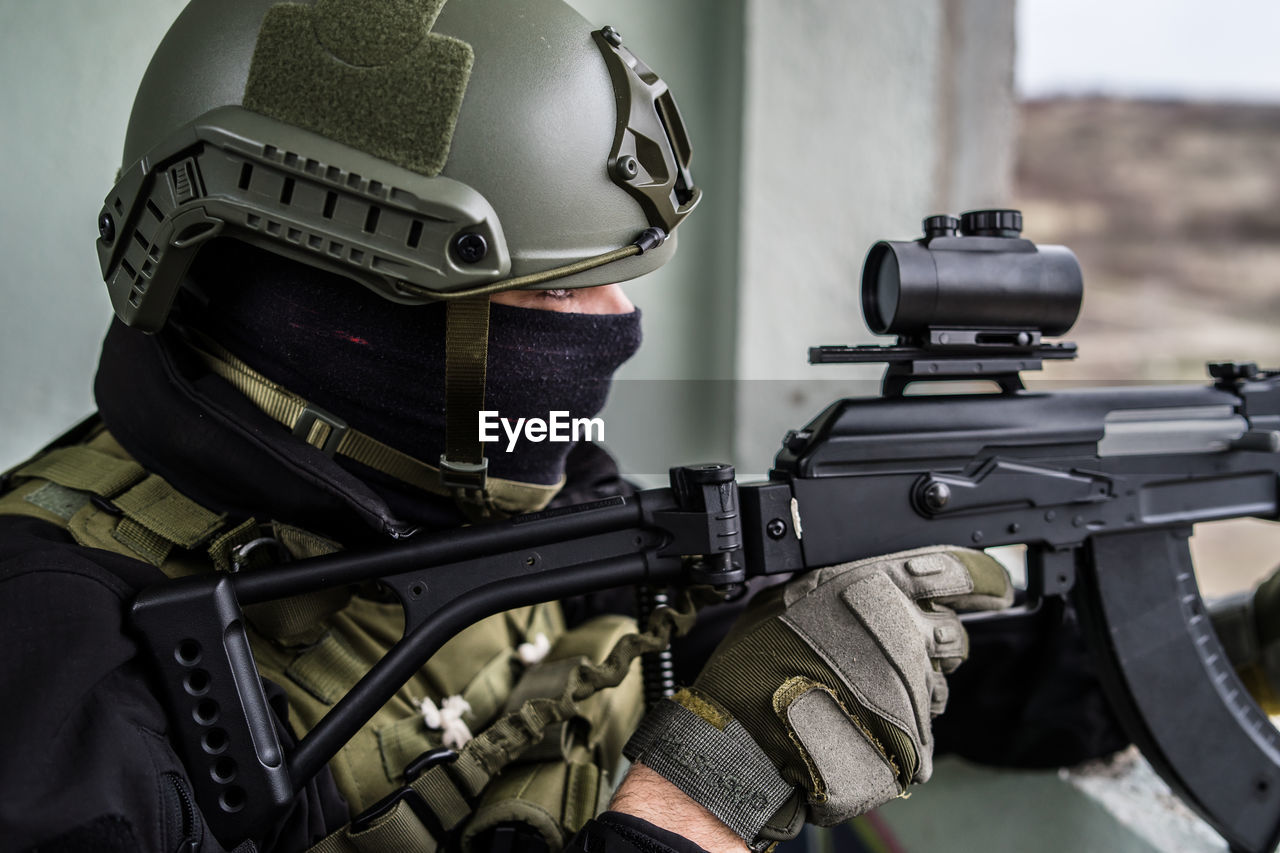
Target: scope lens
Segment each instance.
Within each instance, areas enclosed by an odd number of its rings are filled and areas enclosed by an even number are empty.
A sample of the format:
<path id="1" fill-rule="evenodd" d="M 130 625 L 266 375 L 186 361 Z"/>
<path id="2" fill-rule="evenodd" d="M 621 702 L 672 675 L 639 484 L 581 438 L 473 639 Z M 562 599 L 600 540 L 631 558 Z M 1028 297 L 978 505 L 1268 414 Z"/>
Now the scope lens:
<path id="1" fill-rule="evenodd" d="M 896 256 L 889 246 L 881 244 L 872 259 L 874 276 L 874 282 L 864 282 L 863 290 L 864 316 L 872 332 L 883 334 L 891 328 L 896 313 L 900 297 L 900 270 Z"/>

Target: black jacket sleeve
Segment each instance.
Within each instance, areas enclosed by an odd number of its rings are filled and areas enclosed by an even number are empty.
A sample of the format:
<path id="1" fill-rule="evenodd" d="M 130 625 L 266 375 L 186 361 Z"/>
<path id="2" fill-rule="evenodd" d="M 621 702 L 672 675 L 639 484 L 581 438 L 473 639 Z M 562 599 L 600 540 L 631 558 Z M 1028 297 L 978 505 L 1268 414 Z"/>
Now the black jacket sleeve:
<path id="1" fill-rule="evenodd" d="M 105 569 L 96 558 L 81 557 L 80 549 L 67 547 L 61 532 L 34 521 L 4 519 L 0 558 L 0 625 L 5 651 L 0 660 L 0 763 L 0 850 L 177 850 L 184 841 L 203 843 L 202 850 L 222 850 L 205 835 L 183 768 L 167 743 L 165 714 L 151 695 L 146 677 L 124 625 L 124 613 L 145 568 L 125 567 L 124 577 Z"/>
<path id="2" fill-rule="evenodd" d="M 640 818 L 615 812 L 606 812 L 589 822 L 578 832 L 565 849 L 565 853 L 707 853 L 702 847 L 676 834 L 656 826 Z"/>
<path id="3" fill-rule="evenodd" d="M 127 609 L 139 589 L 164 578 L 153 567 L 121 556 L 76 546 L 63 531 L 35 520 L 0 517 L 0 848 L 0 852 L 143 851 L 221 853 L 225 850 L 211 834 L 195 805 L 187 775 L 168 739 L 166 714 L 152 689 L 147 663 L 139 654 L 126 621 Z M 287 851 L 303 850 L 346 817 L 339 797 L 324 797 L 312 783 L 264 847 Z"/>

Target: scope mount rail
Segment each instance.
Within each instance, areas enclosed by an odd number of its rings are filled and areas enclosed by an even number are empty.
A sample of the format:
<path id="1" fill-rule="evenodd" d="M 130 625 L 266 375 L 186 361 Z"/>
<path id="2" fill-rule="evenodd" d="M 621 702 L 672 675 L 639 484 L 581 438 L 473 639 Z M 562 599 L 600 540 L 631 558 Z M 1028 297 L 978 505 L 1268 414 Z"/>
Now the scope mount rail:
<path id="1" fill-rule="evenodd" d="M 882 386 L 882 395 L 886 397 L 902 396 L 907 386 L 915 382 L 979 380 L 995 381 L 1006 394 L 1023 389 L 1021 372 L 1041 370 L 1045 360 L 1069 360 L 1077 357 L 1077 346 L 1072 342 L 1041 343 L 1038 332 L 995 330 L 933 330 L 932 337 L 941 341 L 919 346 L 901 338 L 897 345 L 827 345 L 809 348 L 809 363 L 814 365 L 839 364 L 888 363 Z"/>

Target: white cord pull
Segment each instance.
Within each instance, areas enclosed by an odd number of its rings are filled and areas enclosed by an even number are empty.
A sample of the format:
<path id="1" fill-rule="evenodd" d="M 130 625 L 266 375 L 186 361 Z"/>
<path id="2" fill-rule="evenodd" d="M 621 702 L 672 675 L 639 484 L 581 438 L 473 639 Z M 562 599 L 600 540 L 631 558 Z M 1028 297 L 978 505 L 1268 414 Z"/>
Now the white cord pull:
<path id="1" fill-rule="evenodd" d="M 523 643 L 517 647 L 517 655 L 526 666 L 534 665 L 545 659 L 551 648 L 551 643 L 544 633 L 538 632 L 532 642 Z"/>
<path id="2" fill-rule="evenodd" d="M 472 710 L 470 704 L 460 695 L 446 697 L 439 708 L 428 696 L 419 702 L 419 709 L 428 728 L 441 731 L 441 740 L 443 745 L 455 750 L 461 749 L 474 737 L 466 724 L 461 717 Z"/>

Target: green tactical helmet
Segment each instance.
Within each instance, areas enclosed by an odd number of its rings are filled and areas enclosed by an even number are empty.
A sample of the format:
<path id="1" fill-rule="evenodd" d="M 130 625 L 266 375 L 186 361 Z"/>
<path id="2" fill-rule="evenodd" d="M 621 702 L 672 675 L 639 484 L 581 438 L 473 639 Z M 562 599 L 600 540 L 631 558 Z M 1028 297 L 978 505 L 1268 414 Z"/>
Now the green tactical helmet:
<path id="1" fill-rule="evenodd" d="M 582 287 L 626 280 L 660 267 L 674 252 L 673 230 L 701 198 L 689 174 L 690 146 L 678 109 L 664 82 L 629 51 L 611 28 L 596 31 L 562 0 L 193 0 L 170 29 L 143 78 L 128 127 L 121 175 L 99 218 L 98 255 L 115 310 L 123 322 L 149 332 L 162 327 L 193 256 L 212 237 L 229 236 L 355 280 L 393 301 L 414 304 L 528 287 Z"/>

